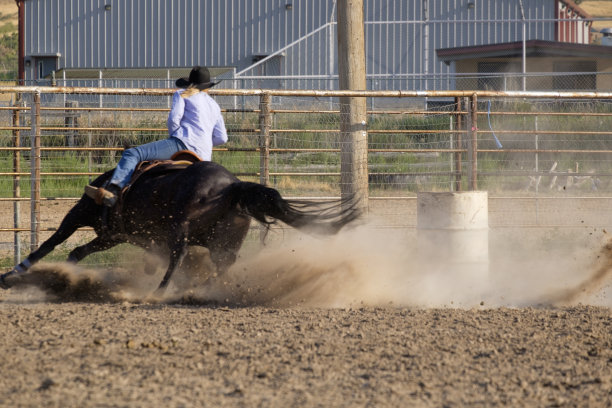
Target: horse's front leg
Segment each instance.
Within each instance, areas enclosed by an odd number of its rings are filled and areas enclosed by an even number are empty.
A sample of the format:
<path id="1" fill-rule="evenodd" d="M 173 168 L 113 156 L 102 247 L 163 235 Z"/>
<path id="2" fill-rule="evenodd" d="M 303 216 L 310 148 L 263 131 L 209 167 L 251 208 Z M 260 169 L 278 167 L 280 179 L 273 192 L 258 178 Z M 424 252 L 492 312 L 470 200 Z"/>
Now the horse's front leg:
<path id="1" fill-rule="evenodd" d="M 0 275 L 0 288 L 7 289 L 14 285 L 10 281 L 29 270 L 37 262 L 48 254 L 58 245 L 66 240 L 81 226 L 77 221 L 77 216 L 75 212 L 71 211 L 64 219 L 57 231 L 36 250 L 29 254 L 26 259 L 21 262 L 8 272 Z"/>

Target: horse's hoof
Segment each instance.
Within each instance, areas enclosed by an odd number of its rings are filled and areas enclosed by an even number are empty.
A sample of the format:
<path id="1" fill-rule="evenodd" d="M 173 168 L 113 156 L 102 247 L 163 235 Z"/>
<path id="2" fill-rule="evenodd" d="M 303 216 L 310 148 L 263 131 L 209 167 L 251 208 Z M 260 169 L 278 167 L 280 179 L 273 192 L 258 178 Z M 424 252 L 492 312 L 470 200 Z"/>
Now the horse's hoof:
<path id="1" fill-rule="evenodd" d="M 0 275 L 0 288 L 5 289 L 9 289 L 15 284 L 10 281 L 14 281 L 19 273 L 17 270 L 14 269 L 4 274 Z"/>

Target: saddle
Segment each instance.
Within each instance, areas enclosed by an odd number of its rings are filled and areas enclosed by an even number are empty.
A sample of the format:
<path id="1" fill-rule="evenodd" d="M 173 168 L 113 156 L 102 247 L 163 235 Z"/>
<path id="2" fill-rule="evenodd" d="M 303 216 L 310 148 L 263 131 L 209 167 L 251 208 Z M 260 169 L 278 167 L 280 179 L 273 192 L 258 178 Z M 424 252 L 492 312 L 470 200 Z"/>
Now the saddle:
<path id="1" fill-rule="evenodd" d="M 181 170 L 194 163 L 202 161 L 202 159 L 196 154 L 187 150 L 182 150 L 172 155 L 172 157 L 168 160 L 163 160 L 143 161 L 138 164 L 129 182 L 122 190 L 120 195 L 123 196 L 135 182 L 139 178 L 144 174 L 153 170 L 164 171 L 168 171 Z M 121 197 L 117 198 L 121 201 Z"/>
<path id="2" fill-rule="evenodd" d="M 120 192 L 117 198 L 117 202 L 113 207 L 111 211 L 115 214 L 115 221 L 121 233 L 125 233 L 125 229 L 123 221 L 123 206 L 124 198 L 136 181 L 145 174 L 160 173 L 166 173 L 170 171 L 175 171 L 182 170 L 195 163 L 203 161 L 197 154 L 187 150 L 183 150 L 176 153 L 168 160 L 163 160 L 143 161 L 138 164 L 129 182 Z M 104 224 L 108 223 L 108 208 L 104 207 L 103 212 Z"/>

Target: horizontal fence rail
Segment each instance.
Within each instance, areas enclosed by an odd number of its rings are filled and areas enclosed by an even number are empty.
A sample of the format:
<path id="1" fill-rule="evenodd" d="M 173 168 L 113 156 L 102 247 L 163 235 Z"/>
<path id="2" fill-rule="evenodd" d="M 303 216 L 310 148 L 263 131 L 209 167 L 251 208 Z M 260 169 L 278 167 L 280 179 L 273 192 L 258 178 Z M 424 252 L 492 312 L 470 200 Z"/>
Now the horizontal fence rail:
<path id="1" fill-rule="evenodd" d="M 600 205 L 601 220 L 569 222 L 563 211 L 550 209 L 539 200 L 570 199 L 579 202 L 600 198 L 606 202 L 612 195 L 612 93 L 596 92 L 398 91 L 357 91 L 212 89 L 208 92 L 221 104 L 229 136 L 228 144 L 214 148 L 213 158 L 241 178 L 273 186 L 287 197 L 321 198 L 340 195 L 341 174 L 340 97 L 359 97 L 378 101 L 367 111 L 368 157 L 368 183 L 371 211 L 386 216 L 386 227 L 415 227 L 415 196 L 420 191 L 454 191 L 484 189 L 495 199 L 514 198 L 531 204 L 523 206 L 527 215 L 511 215 L 513 221 L 491 219 L 493 226 L 521 225 L 526 226 L 600 225 L 608 222 L 605 204 Z M 29 233 L 30 249 L 37 248 L 42 236 L 56 229 L 60 219 L 48 215 L 48 204 L 72 203 L 81 196 L 84 185 L 115 166 L 124 148 L 167 137 L 166 121 L 170 99 L 174 90 L 82 87 L 0 87 L 0 95 L 11 103 L 0 108 L 2 141 L 0 147 L 0 206 L 14 215 L 0 226 L 0 234 L 13 234 L 13 244 L 0 238 L 0 244 L 13 249 L 16 258 L 20 257 L 23 234 Z M 122 97 L 101 105 L 90 100 L 92 95 Z M 434 108 L 429 102 L 435 98 L 437 102 Z M 58 210 L 63 216 L 68 207 Z"/>

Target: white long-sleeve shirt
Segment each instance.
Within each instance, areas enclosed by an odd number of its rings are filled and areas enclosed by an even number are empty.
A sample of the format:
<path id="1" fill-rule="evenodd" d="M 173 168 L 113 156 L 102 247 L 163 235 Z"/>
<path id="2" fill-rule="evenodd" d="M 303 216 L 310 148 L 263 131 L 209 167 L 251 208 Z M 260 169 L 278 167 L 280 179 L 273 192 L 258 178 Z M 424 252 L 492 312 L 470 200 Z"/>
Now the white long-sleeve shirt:
<path id="1" fill-rule="evenodd" d="M 226 143 L 228 138 L 224 121 L 219 105 L 205 92 L 199 92 L 187 98 L 181 97 L 182 89 L 174 93 L 171 108 L 167 122 L 169 136 L 177 138 L 183 142 L 187 148 L 195 153 L 204 160 L 210 161 L 212 156 L 212 147 Z"/>

